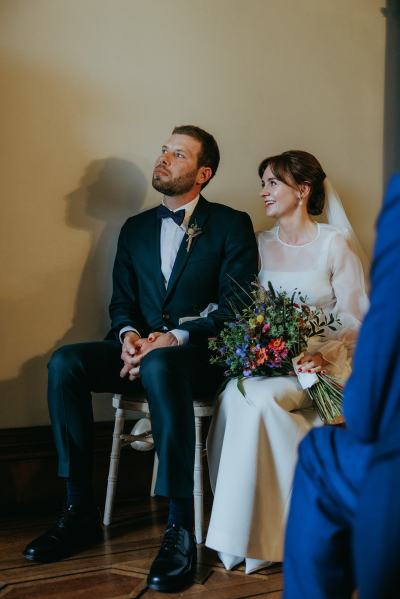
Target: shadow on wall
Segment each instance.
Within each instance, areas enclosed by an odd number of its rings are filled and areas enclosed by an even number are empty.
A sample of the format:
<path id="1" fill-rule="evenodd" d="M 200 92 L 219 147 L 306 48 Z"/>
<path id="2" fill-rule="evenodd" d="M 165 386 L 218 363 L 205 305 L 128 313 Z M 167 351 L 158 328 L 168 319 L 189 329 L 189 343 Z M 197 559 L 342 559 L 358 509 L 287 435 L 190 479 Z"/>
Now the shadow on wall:
<path id="1" fill-rule="evenodd" d="M 142 172 L 131 162 L 116 158 L 111 158 L 91 162 L 85 172 L 78 188 L 66 196 L 66 222 L 68 226 L 89 231 L 92 235 L 91 249 L 83 270 L 77 295 L 72 326 L 56 346 L 81 340 L 97 339 L 104 337 L 109 327 L 109 321 L 107 309 L 111 293 L 111 283 L 112 269 L 119 231 L 123 222 L 129 217 L 139 212 L 144 203 L 146 188 L 146 180 Z"/>
<path id="2" fill-rule="evenodd" d="M 80 341 L 100 339 L 106 335 L 109 325 L 107 309 L 111 293 L 111 276 L 119 230 L 126 218 L 140 212 L 144 202 L 147 182 L 142 172 L 134 163 L 118 158 L 110 158 L 91 162 L 86 169 L 78 187 L 66 196 L 66 226 L 87 231 L 91 234 L 90 251 L 83 269 L 76 298 L 72 325 L 61 339 L 44 354 L 36 356 L 24 363 L 17 377 L 0 382 L 0 397 L 6 399 L 17 398 L 23 405 L 23 409 L 26 414 L 33 414 L 38 408 L 32 400 L 32 391 L 40 389 L 45 395 L 47 386 L 47 364 L 53 351 L 63 345 Z"/>

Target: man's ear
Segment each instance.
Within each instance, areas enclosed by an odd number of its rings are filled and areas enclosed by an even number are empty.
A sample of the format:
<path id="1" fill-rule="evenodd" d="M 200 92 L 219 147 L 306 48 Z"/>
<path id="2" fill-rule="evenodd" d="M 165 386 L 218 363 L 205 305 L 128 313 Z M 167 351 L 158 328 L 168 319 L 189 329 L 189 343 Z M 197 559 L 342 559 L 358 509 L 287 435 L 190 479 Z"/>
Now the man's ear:
<path id="1" fill-rule="evenodd" d="M 196 181 L 198 184 L 203 185 L 211 178 L 212 174 L 212 170 L 210 167 L 202 166 L 204 167 L 200 167 L 199 172 L 198 170 Z"/>

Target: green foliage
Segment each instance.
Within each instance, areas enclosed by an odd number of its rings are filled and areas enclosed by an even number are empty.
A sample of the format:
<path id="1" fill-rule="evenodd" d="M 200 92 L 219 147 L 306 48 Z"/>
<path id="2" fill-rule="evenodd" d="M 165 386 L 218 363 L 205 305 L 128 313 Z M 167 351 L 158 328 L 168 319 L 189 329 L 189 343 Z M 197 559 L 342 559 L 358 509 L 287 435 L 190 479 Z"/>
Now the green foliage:
<path id="1" fill-rule="evenodd" d="M 333 314 L 325 315 L 320 309 L 310 306 L 301 292 L 296 290 L 289 296 L 284 290 L 275 290 L 269 281 L 266 289 L 258 283 L 253 283 L 253 288 L 249 293 L 239 286 L 230 301 L 233 317 L 232 321 L 226 323 L 219 336 L 209 341 L 209 346 L 212 352 L 211 362 L 225 367 L 225 377 L 237 377 L 237 387 L 241 394 L 245 396 L 244 379 L 253 376 L 279 376 L 293 374 L 292 359 L 306 350 L 309 339 L 315 336 L 323 336 L 326 329 L 334 330 L 342 324 Z M 331 422 L 341 418 L 342 402 L 342 386 L 331 377 L 318 375 L 319 381 L 308 390 L 319 414 L 325 422 Z"/>
<path id="2" fill-rule="evenodd" d="M 320 309 L 309 306 L 301 292 L 295 291 L 290 297 L 284 290 L 275 290 L 269 281 L 267 289 L 255 282 L 250 293 L 244 293 L 242 287 L 230 302 L 235 320 L 226 323 L 218 338 L 210 340 L 209 346 L 213 353 L 212 362 L 226 367 L 225 375 L 231 377 L 252 376 L 256 375 L 275 376 L 286 374 L 292 369 L 291 360 L 305 350 L 308 340 L 314 336 L 323 336 L 326 327 L 335 329 L 340 323 L 331 313 L 327 317 Z M 240 302 L 234 301 L 240 298 Z"/>

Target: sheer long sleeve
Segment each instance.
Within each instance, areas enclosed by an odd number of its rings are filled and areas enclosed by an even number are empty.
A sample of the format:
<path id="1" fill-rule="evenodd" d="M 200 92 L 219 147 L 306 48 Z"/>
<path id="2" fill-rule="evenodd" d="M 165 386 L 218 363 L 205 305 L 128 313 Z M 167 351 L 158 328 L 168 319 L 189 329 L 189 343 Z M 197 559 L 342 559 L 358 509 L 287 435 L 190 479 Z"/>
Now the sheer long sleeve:
<path id="1" fill-rule="evenodd" d="M 349 376 L 351 369 L 351 360 L 355 345 L 358 331 L 363 317 L 368 307 L 368 301 L 365 286 L 365 280 L 360 260 L 350 248 L 346 239 L 338 232 L 331 240 L 328 253 L 328 265 L 330 272 L 330 279 L 335 300 L 335 304 L 332 312 L 341 324 L 336 331 L 329 331 L 324 338 L 314 338 L 310 340 L 308 349 L 312 352 L 318 351 L 329 364 L 328 369 L 332 375 L 345 379 Z"/>

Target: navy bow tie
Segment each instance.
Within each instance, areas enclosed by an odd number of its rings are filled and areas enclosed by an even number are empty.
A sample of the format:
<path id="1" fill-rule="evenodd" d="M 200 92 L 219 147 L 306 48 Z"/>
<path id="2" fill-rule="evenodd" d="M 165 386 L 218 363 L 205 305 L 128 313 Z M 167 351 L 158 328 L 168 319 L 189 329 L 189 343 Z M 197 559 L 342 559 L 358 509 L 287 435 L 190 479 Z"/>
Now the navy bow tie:
<path id="1" fill-rule="evenodd" d="M 179 226 L 181 225 L 184 219 L 185 215 L 185 210 L 183 209 L 174 212 L 168 209 L 165 205 L 162 204 L 158 206 L 158 210 L 157 215 L 159 219 L 169 218 L 173 219 L 175 223 Z"/>

